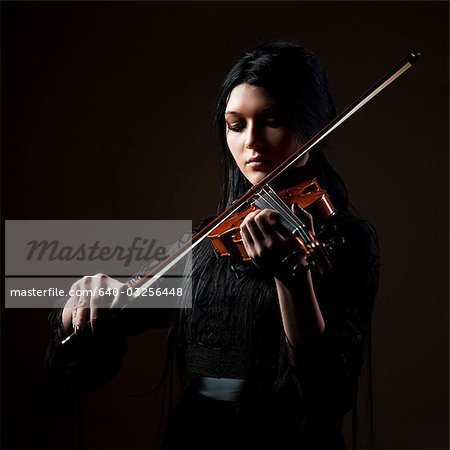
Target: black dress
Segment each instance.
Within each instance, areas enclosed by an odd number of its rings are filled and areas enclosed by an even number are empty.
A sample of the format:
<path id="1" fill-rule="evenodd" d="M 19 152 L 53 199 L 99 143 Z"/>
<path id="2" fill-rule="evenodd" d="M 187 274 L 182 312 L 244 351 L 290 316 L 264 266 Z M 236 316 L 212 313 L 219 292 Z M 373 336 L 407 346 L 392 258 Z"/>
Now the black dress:
<path id="1" fill-rule="evenodd" d="M 325 320 L 325 330 L 318 338 L 291 352 L 286 343 L 273 277 L 252 266 L 238 271 L 227 258 L 217 259 L 210 243 L 206 241 L 194 250 L 192 279 L 194 296 L 192 309 L 174 310 L 146 310 L 145 314 L 126 313 L 120 319 L 120 325 L 106 329 L 96 337 L 88 336 L 68 348 L 62 348 L 58 338 L 61 310 L 54 309 L 49 317 L 55 336 L 47 352 L 48 385 L 55 396 L 68 395 L 76 396 L 112 379 L 118 373 L 126 347 L 126 335 L 138 333 L 150 327 L 171 326 L 171 349 L 177 358 L 183 378 L 184 393 L 170 420 L 162 446 L 169 448 L 343 448 L 344 444 L 340 430 L 344 414 L 352 407 L 356 393 L 358 377 L 363 360 L 363 347 L 378 286 L 379 262 L 378 244 L 374 229 L 368 222 L 345 213 L 329 219 L 321 231 L 324 238 L 334 238 L 335 246 L 332 256 L 332 269 L 322 275 L 313 273 L 315 292 Z M 242 389 L 233 401 L 215 400 L 202 394 L 199 385 L 203 377 L 245 380 Z"/>

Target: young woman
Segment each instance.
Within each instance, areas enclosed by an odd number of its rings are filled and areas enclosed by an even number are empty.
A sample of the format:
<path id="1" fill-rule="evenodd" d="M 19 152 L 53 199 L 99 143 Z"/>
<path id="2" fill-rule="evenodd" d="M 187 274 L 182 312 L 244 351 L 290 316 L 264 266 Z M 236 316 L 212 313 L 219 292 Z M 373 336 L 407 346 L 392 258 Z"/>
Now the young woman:
<path id="1" fill-rule="evenodd" d="M 153 326 L 170 326 L 170 361 L 176 359 L 182 377 L 183 395 L 169 421 L 162 446 L 169 448 L 344 448 L 341 430 L 342 418 L 354 403 L 362 360 L 364 340 L 369 330 L 371 313 L 378 286 L 379 255 L 376 235 L 370 223 L 349 212 L 347 191 L 342 181 L 327 161 L 322 148 L 315 148 L 274 184 L 275 189 L 282 189 L 316 177 L 322 188 L 326 189 L 337 212 L 323 223 L 295 204 L 293 210 L 321 239 L 333 240 L 332 268 L 321 275 L 309 265 L 298 244 L 281 224 L 276 210 L 264 209 L 248 214 L 241 226 L 244 247 L 254 263 L 240 266 L 231 258 L 217 258 L 210 241 L 206 240 L 194 250 L 192 279 L 193 307 L 173 311 L 149 310 L 144 314 L 122 314 L 120 327 L 109 327 L 105 311 L 98 307 L 99 298 L 70 298 L 63 309 L 55 309 L 49 317 L 56 333 L 47 355 L 51 386 L 67 386 L 73 394 L 91 389 L 114 376 L 119 369 L 126 346 L 126 336 Z M 287 42 L 272 42 L 256 48 L 243 55 L 225 78 L 217 108 L 217 123 L 224 160 L 225 171 L 219 213 L 274 169 L 336 115 L 325 71 L 313 53 L 306 49 Z M 118 287 L 122 284 L 106 276 L 84 277 L 75 284 L 75 288 Z M 82 338 L 68 350 L 58 343 L 74 330 Z M 87 319 L 100 330 L 93 336 L 82 331 Z"/>

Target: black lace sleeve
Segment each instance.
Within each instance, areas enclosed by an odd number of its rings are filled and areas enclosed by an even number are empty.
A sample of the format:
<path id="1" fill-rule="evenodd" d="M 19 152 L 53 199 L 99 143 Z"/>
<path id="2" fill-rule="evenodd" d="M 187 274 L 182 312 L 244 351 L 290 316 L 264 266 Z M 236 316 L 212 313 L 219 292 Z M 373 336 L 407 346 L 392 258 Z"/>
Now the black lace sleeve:
<path id="1" fill-rule="evenodd" d="M 48 403 L 50 407 L 61 407 L 85 393 L 95 389 L 116 377 L 121 367 L 127 348 L 127 336 L 139 334 L 151 328 L 170 328 L 174 312 L 173 308 L 162 309 L 148 308 L 126 308 L 113 320 L 103 320 L 101 329 L 94 335 L 89 331 L 89 327 L 80 335 L 62 345 L 62 310 L 68 299 L 63 297 L 57 303 L 48 318 L 52 336 L 45 357 L 45 380 Z M 190 239 L 191 234 L 187 233 L 167 248 L 167 254 L 170 254 Z M 133 280 L 142 276 L 157 263 L 143 266 L 139 272 L 133 276 Z M 197 228 L 202 226 L 203 222 Z"/>
<path id="2" fill-rule="evenodd" d="M 375 230 L 367 221 L 355 220 L 340 226 L 338 237 L 344 239 L 337 247 L 333 259 L 333 269 L 320 280 L 315 280 L 316 293 L 325 321 L 325 329 L 320 337 L 304 346 L 297 354 L 297 373 L 305 402 L 307 407 L 321 415 L 325 413 L 338 416 L 351 408 L 363 359 L 364 342 L 369 330 L 371 315 L 378 289 L 379 271 L 379 249 Z"/>
<path id="3" fill-rule="evenodd" d="M 47 406 L 50 410 L 59 409 L 65 410 L 83 394 L 95 389 L 113 379 L 119 371 L 126 351 L 127 345 L 126 335 L 111 326 L 106 326 L 97 334 L 93 335 L 87 332 L 64 345 L 61 344 L 61 326 L 62 307 L 54 308 L 50 313 L 48 318 L 52 333 L 52 337 L 45 356 L 45 381 Z M 61 303 L 65 304 L 67 299 L 62 299 Z"/>

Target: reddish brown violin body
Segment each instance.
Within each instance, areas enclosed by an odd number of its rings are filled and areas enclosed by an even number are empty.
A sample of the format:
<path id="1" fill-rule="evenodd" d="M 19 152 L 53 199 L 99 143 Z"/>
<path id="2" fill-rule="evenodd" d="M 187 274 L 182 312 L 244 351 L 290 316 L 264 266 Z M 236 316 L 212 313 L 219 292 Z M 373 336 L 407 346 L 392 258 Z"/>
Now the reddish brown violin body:
<path id="1" fill-rule="evenodd" d="M 281 198 L 289 207 L 295 203 L 298 204 L 312 215 L 316 222 L 322 222 L 335 213 L 335 210 L 326 191 L 320 187 L 316 179 L 313 179 L 283 190 L 277 193 Z M 249 213 L 258 209 L 258 207 L 251 205 L 245 209 L 234 214 L 214 229 L 207 237 L 210 238 L 219 256 L 223 257 L 230 256 L 240 257 L 244 261 L 249 261 L 250 259 L 244 247 L 240 233 L 240 227 L 244 219 Z M 297 238 L 304 251 L 308 255 L 320 246 L 310 229 L 308 233 L 311 239 L 309 243 L 305 243 L 303 239 Z"/>

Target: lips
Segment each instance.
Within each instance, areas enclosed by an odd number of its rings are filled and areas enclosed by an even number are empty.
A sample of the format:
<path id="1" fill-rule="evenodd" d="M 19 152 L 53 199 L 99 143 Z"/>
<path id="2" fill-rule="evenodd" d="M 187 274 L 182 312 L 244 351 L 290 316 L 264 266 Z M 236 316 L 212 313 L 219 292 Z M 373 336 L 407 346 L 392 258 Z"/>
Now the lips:
<path id="1" fill-rule="evenodd" d="M 247 159 L 246 164 L 248 166 L 252 168 L 253 169 L 265 169 L 269 166 L 270 162 L 270 161 L 259 156 L 255 156 Z"/>

